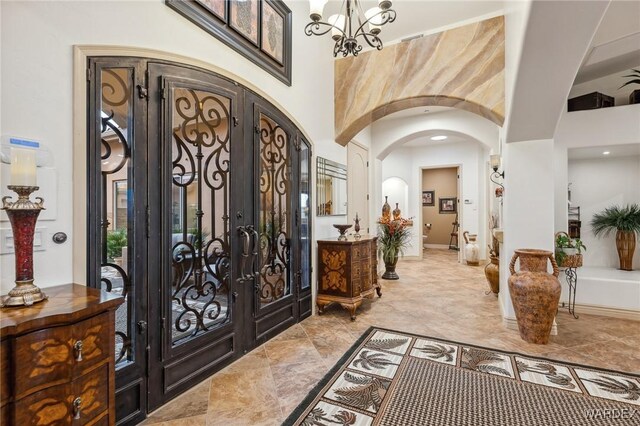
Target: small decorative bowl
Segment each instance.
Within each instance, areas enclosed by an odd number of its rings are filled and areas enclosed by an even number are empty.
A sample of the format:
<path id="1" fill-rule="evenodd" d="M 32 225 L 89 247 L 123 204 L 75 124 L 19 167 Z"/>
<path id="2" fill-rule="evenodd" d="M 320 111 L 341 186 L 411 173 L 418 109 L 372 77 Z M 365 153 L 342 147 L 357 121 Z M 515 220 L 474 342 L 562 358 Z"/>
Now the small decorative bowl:
<path id="1" fill-rule="evenodd" d="M 339 230 L 340 234 L 339 238 L 338 236 L 338 241 L 346 241 L 347 239 L 346 235 L 345 235 L 347 230 L 353 226 L 354 225 L 348 224 L 333 224 L 333 228 L 334 227 Z"/>

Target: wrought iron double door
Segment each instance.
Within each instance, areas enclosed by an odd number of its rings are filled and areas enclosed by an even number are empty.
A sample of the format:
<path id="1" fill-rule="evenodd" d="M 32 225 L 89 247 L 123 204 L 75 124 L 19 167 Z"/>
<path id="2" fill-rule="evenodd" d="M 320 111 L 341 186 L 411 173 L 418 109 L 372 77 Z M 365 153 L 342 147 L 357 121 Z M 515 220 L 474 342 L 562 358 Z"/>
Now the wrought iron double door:
<path id="1" fill-rule="evenodd" d="M 127 297 L 126 312 L 120 312 L 120 352 L 124 354 L 116 374 L 118 423 L 136 423 L 152 410 L 296 322 L 311 312 L 310 271 L 310 241 L 308 216 L 310 148 L 298 131 L 279 111 L 253 93 L 232 82 L 204 71 L 180 65 L 131 59 L 111 67 L 112 62 L 96 59 L 89 65 L 96 82 L 90 86 L 97 101 L 93 101 L 93 138 L 100 141 L 100 195 L 96 201 L 101 215 L 89 216 L 101 231 L 93 238 L 100 250 L 94 251 L 92 276 L 106 289 L 114 292 L 114 275 L 124 282 L 122 293 Z M 113 261 L 113 234 L 124 232 L 126 266 Z M 127 95 L 130 108 L 108 103 L 120 81 L 130 85 Z M 119 192 L 115 175 L 127 169 L 123 193 Z"/>

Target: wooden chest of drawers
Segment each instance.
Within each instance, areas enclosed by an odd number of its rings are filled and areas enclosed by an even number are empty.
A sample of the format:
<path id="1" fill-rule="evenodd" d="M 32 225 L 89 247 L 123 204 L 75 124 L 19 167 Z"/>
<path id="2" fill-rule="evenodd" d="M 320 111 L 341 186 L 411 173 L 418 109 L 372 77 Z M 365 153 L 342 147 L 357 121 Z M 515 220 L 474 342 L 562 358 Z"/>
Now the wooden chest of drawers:
<path id="1" fill-rule="evenodd" d="M 338 303 L 350 312 L 352 321 L 356 319 L 355 310 L 360 306 L 364 297 L 373 298 L 375 290 L 380 298 L 381 288 L 377 279 L 377 236 L 363 236 L 360 240 L 356 240 L 351 237 L 346 241 L 328 240 L 318 240 L 318 289 L 316 302 L 318 307 L 319 313 L 323 312 L 325 306 L 331 303 Z"/>
<path id="2" fill-rule="evenodd" d="M 80 285 L 70 284 L 44 289 L 50 299 L 29 307 L 3 308 L 0 313 L 0 423 L 10 425 L 111 425 L 115 424 L 114 377 L 115 348 L 114 321 L 115 309 L 123 302 L 122 298 Z"/>

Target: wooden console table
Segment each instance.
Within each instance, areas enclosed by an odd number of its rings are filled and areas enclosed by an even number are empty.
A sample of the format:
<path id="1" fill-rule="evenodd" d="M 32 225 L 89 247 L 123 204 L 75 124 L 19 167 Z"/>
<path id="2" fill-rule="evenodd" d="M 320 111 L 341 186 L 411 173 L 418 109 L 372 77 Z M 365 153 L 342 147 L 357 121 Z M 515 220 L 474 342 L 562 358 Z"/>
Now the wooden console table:
<path id="1" fill-rule="evenodd" d="M 123 298 L 92 288 L 75 284 L 67 284 L 43 289 L 50 299 L 28 307 L 3 308 L 0 312 L 0 423 L 4 425 L 115 425 L 115 347 L 114 320 L 115 310 L 123 302 Z"/>
<path id="2" fill-rule="evenodd" d="M 318 240 L 318 292 L 316 301 L 319 313 L 323 313 L 324 307 L 334 302 L 339 304 L 350 312 L 352 321 L 356 316 L 356 310 L 361 304 L 364 297 L 374 298 L 374 292 L 381 296 L 381 288 L 377 278 L 377 236 L 363 236 L 358 240 L 351 237 L 346 241 L 340 241 L 336 239 L 326 240 Z"/>

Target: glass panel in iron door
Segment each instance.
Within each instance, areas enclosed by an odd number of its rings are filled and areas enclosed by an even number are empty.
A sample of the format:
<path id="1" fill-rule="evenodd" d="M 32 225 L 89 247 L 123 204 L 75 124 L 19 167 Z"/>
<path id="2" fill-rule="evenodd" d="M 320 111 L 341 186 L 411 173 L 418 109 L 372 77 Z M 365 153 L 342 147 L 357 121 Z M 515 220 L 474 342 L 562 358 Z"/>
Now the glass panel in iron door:
<path id="1" fill-rule="evenodd" d="M 310 181 L 310 149 L 306 142 L 302 141 L 299 157 L 300 167 L 299 198 L 300 220 L 300 290 L 305 291 L 309 289 L 311 285 L 311 225 L 310 212 L 311 204 Z"/>
<path id="2" fill-rule="evenodd" d="M 132 237 L 133 192 L 132 169 L 132 124 L 133 68 L 104 68 L 100 70 L 101 98 L 98 103 L 100 116 L 101 204 L 101 256 L 100 287 L 104 290 L 124 297 L 125 301 L 117 310 L 115 322 L 116 370 L 134 361 L 133 340 L 133 329 L 136 319 L 136 315 L 132 293 L 131 267 Z"/>
<path id="3" fill-rule="evenodd" d="M 289 136 L 280 125 L 269 117 L 261 113 L 259 122 L 260 127 L 259 142 L 259 182 L 260 186 L 258 220 L 259 246 L 258 269 L 259 277 L 257 281 L 259 308 L 264 308 L 292 294 L 290 270 L 291 214 L 290 210 L 291 202 L 291 162 L 289 152 Z"/>
<path id="4" fill-rule="evenodd" d="M 171 341 L 173 346 L 180 345 L 202 334 L 219 328 L 231 322 L 229 182 L 230 160 L 230 99 L 214 93 L 187 88 L 173 87 L 171 95 L 172 105 L 172 140 L 171 243 L 172 278 L 170 283 L 171 325 Z"/>

